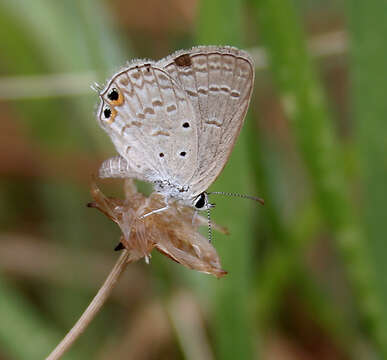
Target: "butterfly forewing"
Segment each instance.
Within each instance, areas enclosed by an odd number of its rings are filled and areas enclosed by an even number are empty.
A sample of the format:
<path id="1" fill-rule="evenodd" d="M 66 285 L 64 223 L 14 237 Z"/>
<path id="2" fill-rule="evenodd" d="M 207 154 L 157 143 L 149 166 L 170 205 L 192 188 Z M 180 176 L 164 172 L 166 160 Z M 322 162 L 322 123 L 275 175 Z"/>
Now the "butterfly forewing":
<path id="1" fill-rule="evenodd" d="M 151 181 L 168 181 L 175 184 L 186 185 L 192 177 L 197 166 L 198 146 L 198 123 L 194 108 L 187 94 L 176 81 L 165 71 L 150 63 L 139 62 L 116 74 L 101 93 L 102 100 L 99 111 L 99 119 L 102 127 L 110 136 L 118 152 L 127 162 L 125 169 L 135 177 L 142 180 Z M 114 176 L 113 165 L 117 162 L 111 162 L 103 167 L 103 177 Z M 113 169 L 109 174 L 109 168 Z"/>
<path id="2" fill-rule="evenodd" d="M 254 70 L 253 61 L 247 53 L 232 47 L 221 47 L 206 46 L 178 52 L 158 62 L 157 66 L 164 69 L 172 78 L 176 80 L 186 92 L 195 109 L 199 121 L 198 128 L 199 143 L 198 150 L 198 163 L 190 183 L 192 194 L 198 194 L 207 189 L 217 177 L 222 170 L 231 152 L 244 120 L 248 107 L 252 91 L 254 78 Z"/>

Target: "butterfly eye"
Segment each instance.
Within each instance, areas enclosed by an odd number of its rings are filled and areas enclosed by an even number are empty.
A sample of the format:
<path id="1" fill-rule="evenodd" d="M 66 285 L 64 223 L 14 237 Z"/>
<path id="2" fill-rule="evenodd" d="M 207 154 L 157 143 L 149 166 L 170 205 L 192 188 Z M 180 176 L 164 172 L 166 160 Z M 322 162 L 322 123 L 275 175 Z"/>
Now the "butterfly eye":
<path id="1" fill-rule="evenodd" d="M 200 209 L 204 207 L 207 203 L 207 198 L 206 193 L 202 192 L 194 201 L 194 204 L 195 208 Z"/>

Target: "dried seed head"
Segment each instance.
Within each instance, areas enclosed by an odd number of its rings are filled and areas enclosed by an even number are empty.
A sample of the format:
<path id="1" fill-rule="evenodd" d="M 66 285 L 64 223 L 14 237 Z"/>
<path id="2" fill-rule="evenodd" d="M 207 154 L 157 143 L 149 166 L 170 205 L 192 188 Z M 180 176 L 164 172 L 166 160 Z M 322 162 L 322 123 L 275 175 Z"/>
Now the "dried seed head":
<path id="1" fill-rule="evenodd" d="M 102 193 L 93 181 L 90 190 L 95 201 L 89 205 L 98 209 L 119 225 L 122 232 L 121 243 L 130 253 L 130 261 L 135 261 L 143 257 L 147 258 L 154 248 L 170 258 L 188 268 L 222 277 L 228 273 L 221 268 L 219 257 L 215 249 L 206 238 L 199 234 L 198 227 L 207 224 L 207 220 L 196 214 L 192 208 L 180 205 L 176 202 L 169 205 L 168 209 L 144 218 L 141 216 L 165 206 L 163 197 L 156 193 L 152 193 L 149 197 L 137 192 L 132 180 L 125 180 L 125 199 L 108 198 Z M 215 225 L 214 228 L 225 233 L 226 229 Z"/>

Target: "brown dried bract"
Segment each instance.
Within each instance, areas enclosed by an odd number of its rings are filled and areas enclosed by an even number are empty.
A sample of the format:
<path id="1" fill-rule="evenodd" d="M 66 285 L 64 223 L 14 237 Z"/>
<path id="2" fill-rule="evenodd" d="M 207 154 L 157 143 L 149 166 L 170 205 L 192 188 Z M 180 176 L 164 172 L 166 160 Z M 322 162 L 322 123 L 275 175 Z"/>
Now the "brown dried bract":
<path id="1" fill-rule="evenodd" d="M 148 258 L 153 248 L 188 268 L 221 277 L 227 274 L 221 267 L 218 255 L 214 247 L 209 243 L 208 239 L 199 234 L 198 227 L 207 224 L 207 220 L 199 215 L 195 214 L 194 209 L 175 203 L 171 204 L 167 210 L 142 218 L 143 215 L 165 206 L 163 199 L 158 193 L 152 193 L 148 198 L 137 191 L 135 186 L 131 180 L 125 180 L 125 199 L 107 198 L 100 190 L 94 181 L 91 186 L 91 193 L 95 201 L 88 206 L 95 207 L 119 225 L 122 232 L 121 243 L 130 253 L 129 261 L 135 261 L 143 257 Z M 216 230 L 227 233 L 225 228 L 214 225 Z"/>

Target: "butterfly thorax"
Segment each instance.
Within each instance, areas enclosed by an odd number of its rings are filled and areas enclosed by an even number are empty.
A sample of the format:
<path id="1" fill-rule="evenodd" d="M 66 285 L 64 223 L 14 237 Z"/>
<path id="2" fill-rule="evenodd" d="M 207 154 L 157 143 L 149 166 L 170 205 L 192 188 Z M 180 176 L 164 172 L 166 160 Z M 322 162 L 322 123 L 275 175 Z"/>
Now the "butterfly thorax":
<path id="1" fill-rule="evenodd" d="M 190 206 L 192 201 L 192 196 L 190 196 L 189 187 L 190 186 L 177 184 L 172 182 L 168 180 L 154 180 L 154 186 L 155 190 L 162 195 L 167 199 L 173 199 L 180 200 L 185 203 L 188 202 Z"/>
<path id="2" fill-rule="evenodd" d="M 183 186 L 172 183 L 167 180 L 158 180 L 154 182 L 155 190 L 159 193 L 165 197 L 167 205 L 171 201 L 178 201 L 187 206 L 193 207 L 195 209 L 200 210 L 204 210 L 208 208 L 214 206 L 208 203 L 208 196 L 206 192 L 203 192 L 198 195 L 193 195 L 188 185 Z"/>

